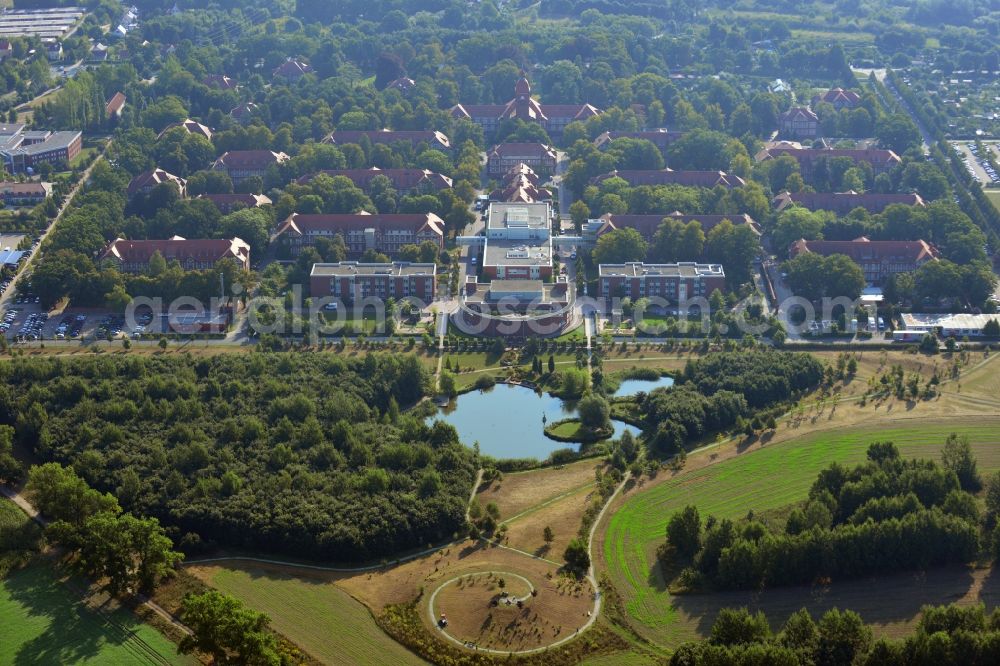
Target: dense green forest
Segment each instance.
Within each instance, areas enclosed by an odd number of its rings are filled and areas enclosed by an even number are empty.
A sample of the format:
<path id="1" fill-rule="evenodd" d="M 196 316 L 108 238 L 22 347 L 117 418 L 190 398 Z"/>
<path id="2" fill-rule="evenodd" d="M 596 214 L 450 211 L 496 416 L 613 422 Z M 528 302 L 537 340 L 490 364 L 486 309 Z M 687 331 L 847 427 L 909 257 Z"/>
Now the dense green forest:
<path id="1" fill-rule="evenodd" d="M 0 421 L 15 426 L 17 440 L 43 459 L 70 465 L 90 486 L 114 493 L 125 510 L 159 518 L 180 546 L 190 550 L 201 544 L 252 548 L 304 557 L 359 561 L 449 538 L 464 526 L 464 511 L 476 467 L 473 452 L 459 443 L 452 427 L 439 423 L 430 428 L 398 408 L 420 400 L 428 384 L 428 375 L 415 356 L 370 355 L 351 361 L 332 355 L 220 355 L 197 360 L 184 357 L 105 357 L 82 359 L 15 359 L 0 368 L 4 386 L 0 392 Z"/>

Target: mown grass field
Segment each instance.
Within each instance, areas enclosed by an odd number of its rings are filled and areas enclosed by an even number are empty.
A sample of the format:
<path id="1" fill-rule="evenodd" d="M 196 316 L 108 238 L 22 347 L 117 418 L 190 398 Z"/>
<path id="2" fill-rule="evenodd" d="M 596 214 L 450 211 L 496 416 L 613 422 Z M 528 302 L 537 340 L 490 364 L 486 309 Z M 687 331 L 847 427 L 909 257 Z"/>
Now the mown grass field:
<path id="1" fill-rule="evenodd" d="M 366 607 L 331 582 L 298 577 L 252 568 L 212 568 L 204 568 L 205 576 L 200 576 L 212 587 L 238 598 L 249 606 L 270 616 L 272 627 L 317 659 L 326 664 L 362 665 L 389 664 L 407 665 L 427 663 L 394 641 L 379 628 Z"/>
<path id="2" fill-rule="evenodd" d="M 994 190 L 986 189 L 985 194 L 997 209 L 1000 210 L 1000 190 L 992 189 Z"/>
<path id="3" fill-rule="evenodd" d="M 0 578 L 5 577 L 9 571 L 20 566 L 28 561 L 37 547 L 37 543 L 40 537 L 40 529 L 12 502 L 4 498 L 0 498 Z"/>
<path id="4" fill-rule="evenodd" d="M 59 580 L 44 562 L 14 572 L 0 582 L 0 665 L 15 664 L 192 664 L 197 662 L 185 656 L 177 655 L 176 646 L 153 628 L 145 624 L 124 608 L 103 615 L 83 604 L 72 590 Z"/>
<path id="5" fill-rule="evenodd" d="M 1000 423 L 999 417 L 980 417 L 975 419 L 946 421 L 930 420 L 910 424 L 869 429 L 857 426 L 830 432 L 816 432 L 692 471 L 638 493 L 622 505 L 610 518 L 603 545 L 605 564 L 625 602 L 626 610 L 640 632 L 659 643 L 673 645 L 703 633 L 705 624 L 692 624 L 693 615 L 679 611 L 676 601 L 664 588 L 664 583 L 652 570 L 656 548 L 664 539 L 666 523 L 673 512 L 689 504 L 697 506 L 703 518 L 709 516 L 740 518 L 752 510 L 756 512 L 773 510 L 804 499 L 817 473 L 833 461 L 849 464 L 863 461 L 868 443 L 877 440 L 892 440 L 904 456 L 937 458 L 944 440 L 951 431 L 969 435 L 982 472 L 1000 469 Z"/>

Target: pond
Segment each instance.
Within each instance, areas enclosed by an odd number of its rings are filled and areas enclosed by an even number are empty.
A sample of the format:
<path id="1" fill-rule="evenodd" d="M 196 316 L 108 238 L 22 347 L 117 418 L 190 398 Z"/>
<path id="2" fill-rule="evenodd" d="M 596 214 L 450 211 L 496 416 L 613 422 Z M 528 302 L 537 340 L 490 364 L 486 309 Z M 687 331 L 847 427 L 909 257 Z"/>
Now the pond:
<path id="1" fill-rule="evenodd" d="M 482 453 L 497 458 L 528 458 L 545 459 L 554 451 L 567 448 L 579 450 L 580 444 L 557 442 L 544 436 L 543 415 L 549 423 L 576 416 L 576 405 L 574 401 L 566 401 L 546 393 L 539 394 L 528 387 L 500 384 L 491 390 L 470 392 L 462 395 L 440 410 L 438 415 L 429 418 L 428 422 L 439 419 L 455 427 L 462 442 L 469 446 L 478 441 Z M 629 380 L 622 385 L 630 384 L 632 393 L 665 385 L 661 381 Z M 639 429 L 623 422 L 613 420 L 614 438 L 619 438 L 627 429 L 634 435 L 639 435 Z M 615 395 L 628 395 L 620 389 Z"/>
<path id="2" fill-rule="evenodd" d="M 633 379 L 629 379 L 622 381 L 618 389 L 614 392 L 613 397 L 621 397 L 633 395 L 640 392 L 648 392 L 661 387 L 668 387 L 673 385 L 674 381 L 672 377 L 664 376 L 655 380 Z"/>

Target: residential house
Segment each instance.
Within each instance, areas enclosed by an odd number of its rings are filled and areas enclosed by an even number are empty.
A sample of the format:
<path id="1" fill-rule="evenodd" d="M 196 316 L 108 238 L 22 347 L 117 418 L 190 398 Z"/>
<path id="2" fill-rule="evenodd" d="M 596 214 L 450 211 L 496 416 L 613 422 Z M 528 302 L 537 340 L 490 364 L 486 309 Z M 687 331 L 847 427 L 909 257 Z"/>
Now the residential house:
<path id="1" fill-rule="evenodd" d="M 430 241 L 442 249 L 444 248 L 444 221 L 435 214 L 370 214 L 366 213 L 348 214 L 306 214 L 292 213 L 279 227 L 275 235 L 276 240 L 286 245 L 293 255 L 297 255 L 301 248 L 314 245 L 318 238 L 330 238 L 339 234 L 343 237 L 349 254 L 358 255 L 370 249 L 390 255 L 396 254 L 402 246 Z"/>
<path id="2" fill-rule="evenodd" d="M 526 77 L 522 76 L 515 84 L 514 98 L 504 104 L 458 104 L 450 109 L 451 117 L 467 119 L 481 126 L 488 137 L 494 134 L 503 121 L 516 119 L 541 125 L 551 137 L 559 137 L 566 125 L 574 121 L 585 121 L 589 118 L 600 114 L 601 111 L 589 104 L 541 104 L 532 98 L 531 85 Z"/>
<path id="3" fill-rule="evenodd" d="M 49 61 L 59 61 L 63 59 L 64 52 L 60 41 L 50 41 L 45 44 L 46 51 Z"/>
<path id="4" fill-rule="evenodd" d="M 453 186 L 452 179 L 429 170 L 412 168 L 398 168 L 380 169 L 376 166 L 368 169 L 348 169 L 322 170 L 316 173 L 303 176 L 295 180 L 299 184 L 306 184 L 310 182 L 318 175 L 325 175 L 332 178 L 340 176 L 346 177 L 358 187 L 368 193 L 373 179 L 378 176 L 384 176 L 389 179 L 392 187 L 400 195 L 435 193 Z"/>
<path id="5" fill-rule="evenodd" d="M 669 168 L 661 170 L 615 170 L 592 179 L 591 183 L 597 185 L 610 178 L 622 178 L 632 187 L 637 187 L 643 185 L 677 185 L 695 187 L 713 188 L 719 186 L 729 189 L 745 186 L 745 181 L 741 178 L 722 171 L 676 171 Z"/>
<path id="6" fill-rule="evenodd" d="M 196 239 L 188 240 L 178 235 L 166 240 L 128 240 L 119 238 L 109 244 L 99 256 L 98 260 L 101 265 L 115 268 L 125 273 L 142 273 L 148 271 L 150 259 L 158 252 L 168 263 L 176 261 L 186 270 L 203 270 L 212 268 L 219 262 L 225 259 L 234 260 L 243 270 L 250 270 L 250 245 L 238 237 L 230 239 Z"/>
<path id="7" fill-rule="evenodd" d="M 403 262 L 381 263 L 364 263 L 347 261 L 336 263 L 315 263 L 310 274 L 310 294 L 313 298 L 332 297 L 350 303 L 369 298 L 401 300 L 405 298 L 416 299 L 429 304 L 434 300 L 436 291 L 436 264 Z"/>
<path id="8" fill-rule="evenodd" d="M 937 260 L 940 256 L 938 249 L 924 240 L 910 241 L 873 241 L 864 236 L 850 241 L 809 241 L 801 239 L 791 244 L 788 255 L 792 258 L 807 253 L 813 253 L 825 256 L 836 254 L 844 254 L 861 267 L 867 282 L 874 285 L 882 284 L 890 276 L 914 271 L 927 262 Z"/>
<path id="9" fill-rule="evenodd" d="M 90 60 L 94 62 L 107 62 L 109 55 L 109 47 L 100 42 L 95 42 L 90 49 Z"/>
<path id="10" fill-rule="evenodd" d="M 415 87 L 415 82 L 413 79 L 403 76 L 387 84 L 386 89 L 398 90 L 403 93 L 407 93 Z"/>
<path id="11" fill-rule="evenodd" d="M 838 112 L 844 109 L 852 109 L 856 108 L 860 105 L 861 99 L 860 95 L 854 91 L 836 87 L 812 98 L 812 105 L 815 109 L 820 103 L 827 103 L 832 105 Z"/>
<path id="12" fill-rule="evenodd" d="M 605 298 L 628 297 L 634 301 L 641 298 L 662 299 L 670 304 L 681 304 L 696 298 L 707 299 L 716 290 L 725 291 L 725 273 L 722 265 L 688 262 L 661 264 L 648 264 L 640 262 L 629 262 L 621 264 L 600 264 L 598 268 L 598 295 Z"/>
<path id="13" fill-rule="evenodd" d="M 169 124 L 161 131 L 157 138 L 161 138 L 165 133 L 174 128 L 178 127 L 183 128 L 188 134 L 197 134 L 211 141 L 212 137 L 212 130 L 206 126 L 196 121 L 189 118 L 182 121 Z"/>
<path id="14" fill-rule="evenodd" d="M 207 193 L 198 195 L 198 199 L 204 199 L 212 203 L 224 214 L 228 214 L 236 210 L 244 208 L 255 208 L 264 206 L 272 203 L 271 199 L 265 195 L 261 194 L 243 193 L 229 193 L 211 194 Z"/>
<path id="15" fill-rule="evenodd" d="M 115 93 L 107 103 L 105 109 L 105 116 L 110 120 L 116 121 L 120 119 L 124 109 L 127 99 L 124 94 L 119 91 Z"/>
<path id="16" fill-rule="evenodd" d="M 776 211 L 780 212 L 791 206 L 796 205 L 812 210 L 825 210 L 832 211 L 841 216 L 846 215 L 856 208 L 862 208 L 872 214 L 882 213 L 889 205 L 925 206 L 925 202 L 918 193 L 860 193 L 853 191 L 835 193 L 815 192 L 806 192 L 792 193 L 785 191 L 772 198 L 772 204 Z"/>
<path id="17" fill-rule="evenodd" d="M 138 194 L 147 194 L 157 186 L 163 183 L 173 183 L 177 186 L 179 193 L 182 198 L 186 195 L 186 180 L 159 168 L 155 168 L 138 175 L 131 180 L 127 188 L 127 193 L 130 198 Z"/>
<path id="18" fill-rule="evenodd" d="M 452 148 L 448 137 L 440 131 L 415 131 L 403 130 L 399 131 L 383 129 L 384 130 L 336 130 L 323 139 L 324 143 L 339 145 L 349 143 L 358 144 L 364 137 L 373 144 L 393 144 L 399 142 L 410 143 L 415 149 L 422 144 L 426 144 L 430 148 L 445 152 L 449 152 Z"/>
<path id="19" fill-rule="evenodd" d="M 202 83 L 210 88 L 221 90 L 233 90 L 237 88 L 237 82 L 224 74 L 211 74 L 204 77 L 203 76 Z"/>
<path id="20" fill-rule="evenodd" d="M 229 114 L 234 120 L 242 125 L 250 124 L 260 107 L 255 102 L 246 102 L 232 109 Z"/>
<path id="21" fill-rule="evenodd" d="M 258 177 L 263 179 L 270 167 L 287 161 L 290 157 L 282 152 L 275 152 L 267 150 L 238 150 L 234 151 L 228 151 L 218 158 L 212 166 L 213 170 L 223 171 L 229 176 L 233 183 L 237 184 L 249 178 Z"/>
<path id="22" fill-rule="evenodd" d="M 313 72 L 313 68 L 308 64 L 296 58 L 290 58 L 273 70 L 272 75 L 273 79 L 289 84 L 296 82 L 307 74 Z"/>
<path id="23" fill-rule="evenodd" d="M 818 135 L 819 127 L 819 118 L 810 108 L 798 106 L 790 109 L 779 116 L 780 135 L 791 138 L 814 138 Z"/>
<path id="24" fill-rule="evenodd" d="M 487 157 L 487 174 L 491 177 L 500 177 L 519 164 L 523 164 L 529 167 L 544 177 L 554 173 L 557 161 L 557 154 L 555 149 L 547 145 L 536 142 L 513 142 L 497 144 L 490 152 Z"/>

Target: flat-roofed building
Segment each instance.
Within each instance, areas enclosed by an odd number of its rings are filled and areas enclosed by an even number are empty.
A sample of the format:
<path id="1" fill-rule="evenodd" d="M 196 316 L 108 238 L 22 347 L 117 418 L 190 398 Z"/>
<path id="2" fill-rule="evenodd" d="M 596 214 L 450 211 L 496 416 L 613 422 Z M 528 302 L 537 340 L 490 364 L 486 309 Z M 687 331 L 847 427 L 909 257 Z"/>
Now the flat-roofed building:
<path id="1" fill-rule="evenodd" d="M 436 264 L 403 262 L 381 263 L 363 263 L 347 261 L 336 263 L 317 263 L 313 265 L 310 276 L 311 297 L 334 297 L 349 303 L 366 298 L 393 299 L 416 298 L 427 303 L 434 301 L 436 290 Z"/>
<path id="2" fill-rule="evenodd" d="M 7 171 L 11 173 L 23 173 L 44 163 L 53 164 L 67 164 L 82 151 L 82 133 L 77 131 L 24 130 L 24 124 L 12 123 L 0 126 L 0 156 Z"/>
<path id="3" fill-rule="evenodd" d="M 488 208 L 482 264 L 483 275 L 491 279 L 546 279 L 552 276 L 552 246 L 551 235 L 552 209 L 549 203 L 510 203 L 492 202 Z"/>
<path id="4" fill-rule="evenodd" d="M 551 283 L 535 279 L 495 279 L 488 283 L 480 283 L 475 276 L 468 276 L 461 295 L 461 307 L 453 312 L 451 319 L 458 329 L 469 334 L 494 336 L 533 337 L 555 335 L 562 331 L 572 318 L 571 292 L 566 276 L 559 276 Z"/>
<path id="5" fill-rule="evenodd" d="M 5 9 L 0 15 L 0 37 L 37 37 L 47 44 L 56 42 L 71 35 L 84 15 L 84 10 L 78 7 L 57 7 L 53 8 L 27 9 Z"/>
<path id="6" fill-rule="evenodd" d="M 630 262 L 621 264 L 599 264 L 598 295 L 604 297 L 628 297 L 633 300 L 658 297 L 674 304 L 696 298 L 708 298 L 715 289 L 725 291 L 725 273 L 722 265 L 688 262 L 664 264 L 648 264 L 641 262 Z"/>

